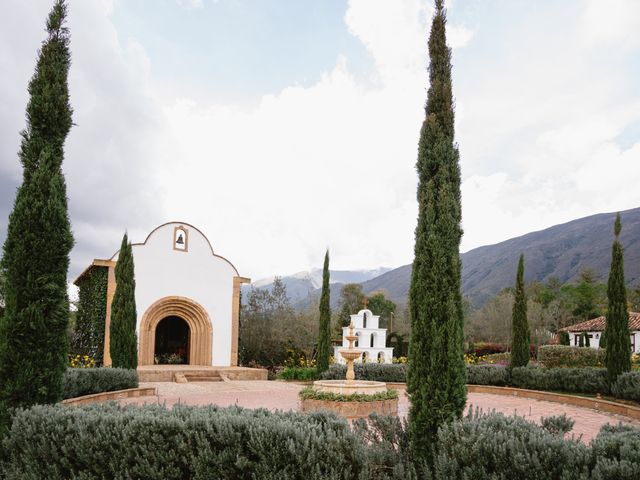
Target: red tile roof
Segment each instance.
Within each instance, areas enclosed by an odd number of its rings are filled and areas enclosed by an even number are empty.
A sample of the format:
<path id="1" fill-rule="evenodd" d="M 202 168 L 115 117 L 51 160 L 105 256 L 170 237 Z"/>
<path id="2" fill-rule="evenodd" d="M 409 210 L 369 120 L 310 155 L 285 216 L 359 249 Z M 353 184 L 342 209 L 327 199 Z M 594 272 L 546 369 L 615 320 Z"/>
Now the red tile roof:
<path id="1" fill-rule="evenodd" d="M 600 331 L 604 331 L 606 322 L 604 315 L 596 318 L 566 327 L 557 330 L 560 332 L 564 331 L 571 332 Z M 629 312 L 629 327 L 630 331 L 640 331 L 640 313 L 634 312 Z"/>

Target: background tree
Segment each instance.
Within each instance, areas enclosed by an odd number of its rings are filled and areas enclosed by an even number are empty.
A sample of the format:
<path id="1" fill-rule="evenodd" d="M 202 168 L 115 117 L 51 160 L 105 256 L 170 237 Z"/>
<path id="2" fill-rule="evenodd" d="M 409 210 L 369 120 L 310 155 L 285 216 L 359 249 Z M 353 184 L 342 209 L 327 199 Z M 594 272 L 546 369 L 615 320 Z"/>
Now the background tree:
<path id="1" fill-rule="evenodd" d="M 135 287 L 134 264 L 131 245 L 125 232 L 115 269 L 116 287 L 111 308 L 110 333 L 110 351 L 113 367 L 137 369 L 137 344 L 136 327 L 137 317 L 135 301 Z"/>
<path id="2" fill-rule="evenodd" d="M 361 284 L 349 283 L 342 287 L 340 294 L 338 321 L 336 325 L 336 333 L 340 335 L 342 334 L 342 327 L 350 325 L 350 315 L 356 313 L 363 308 L 365 297 Z"/>
<path id="3" fill-rule="evenodd" d="M 601 315 L 601 311 L 598 304 L 599 296 L 599 291 L 597 279 L 595 272 L 588 268 L 583 268 L 580 273 L 578 282 L 575 288 L 574 297 L 575 305 L 573 313 L 577 320 L 587 320 L 595 318 Z"/>
<path id="4" fill-rule="evenodd" d="M 419 210 L 415 238 L 414 257 L 409 295 L 412 334 L 410 343 L 407 388 L 411 403 L 409 414 L 409 431 L 413 453 L 419 461 L 429 460 L 431 453 L 431 445 L 440 426 L 461 416 L 466 402 L 466 373 L 463 357 L 463 312 L 460 284 L 461 267 L 459 249 L 462 232 L 461 225 L 460 176 L 458 147 L 454 142 L 454 115 L 451 79 L 451 53 L 446 42 L 446 21 L 443 0 L 436 0 L 428 46 L 430 62 L 429 67 L 429 86 L 426 105 L 426 117 L 423 123 L 419 141 L 417 167 L 419 179 L 417 197 Z"/>
<path id="5" fill-rule="evenodd" d="M 374 315 L 380 315 L 379 324 L 381 328 L 390 328 L 390 323 L 391 315 L 396 313 L 396 304 L 386 298 L 383 292 L 373 292 L 368 298 L 368 309 L 371 310 Z"/>
<path id="6" fill-rule="evenodd" d="M 317 353 L 317 368 L 318 372 L 323 372 L 328 369 L 331 352 L 331 332 L 330 324 L 331 320 L 330 299 L 330 284 L 329 261 L 329 251 L 327 250 L 325 256 L 323 270 L 323 279 L 322 290 L 319 308 L 319 333 Z"/>
<path id="7" fill-rule="evenodd" d="M 302 353 L 307 357 L 311 356 L 314 344 L 318 339 L 319 308 L 317 302 L 311 305 L 309 311 L 297 317 L 296 312 L 290 304 L 285 285 L 280 277 L 276 277 L 271 289 L 260 289 L 252 288 L 247 297 L 247 304 L 241 306 L 239 345 L 239 353 L 240 361 L 244 366 L 259 365 L 274 371 L 276 367 L 283 365 L 288 356 L 298 356 Z"/>
<path id="8" fill-rule="evenodd" d="M 62 378 L 67 363 L 69 304 L 67 293 L 67 279 L 70 251 L 73 245 L 67 206 L 66 186 L 62 170 L 65 140 L 72 126 L 72 110 L 70 106 L 67 80 L 70 65 L 69 32 L 65 26 L 66 8 L 64 1 L 57 0 L 47 19 L 47 39 L 43 42 L 38 58 L 35 72 L 28 86 L 30 98 L 26 111 L 27 125 L 23 132 L 19 156 L 23 169 L 23 181 L 17 192 L 12 212 L 9 218 L 1 268 L 5 281 L 5 313 L 0 321 L 0 430 L 9 422 L 10 408 L 56 402 L 62 397 Z"/>
<path id="9" fill-rule="evenodd" d="M 524 280 L 524 255 L 521 254 L 519 260 L 516 281 L 514 301 L 512 316 L 512 347 L 510 361 L 510 367 L 522 367 L 528 364 L 530 356 L 530 333 L 527 318 L 527 300 L 525 295 Z"/>
<path id="10" fill-rule="evenodd" d="M 631 367 L 630 358 L 631 348 L 624 272 L 623 250 L 619 240 L 621 228 L 621 221 L 619 213 L 615 219 L 614 232 L 615 237 L 612 248 L 612 259 L 610 272 L 608 280 L 608 310 L 605 329 L 606 340 L 605 363 L 608 373 L 609 381 L 613 383 L 619 374 L 629 371 Z"/>

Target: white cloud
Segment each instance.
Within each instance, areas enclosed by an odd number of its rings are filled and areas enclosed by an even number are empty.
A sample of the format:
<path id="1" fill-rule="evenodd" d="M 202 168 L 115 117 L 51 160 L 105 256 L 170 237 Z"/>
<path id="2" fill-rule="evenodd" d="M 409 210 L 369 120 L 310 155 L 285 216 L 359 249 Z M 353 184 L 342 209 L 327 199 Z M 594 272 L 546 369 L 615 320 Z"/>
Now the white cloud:
<path id="1" fill-rule="evenodd" d="M 588 0 L 586 7 L 582 16 L 582 33 L 586 42 L 591 46 L 600 43 L 605 47 L 619 49 L 635 48 L 640 45 L 640 37 L 638 33 L 640 29 L 640 3 L 636 0 Z"/>
<path id="2" fill-rule="evenodd" d="M 184 90 L 180 98 L 168 97 L 161 85 L 152 86 L 154 61 L 138 38 L 120 39 L 111 21 L 111 2 L 71 2 L 72 59 L 71 88 L 76 124 L 68 140 L 65 166 L 77 246 L 73 253 L 74 270 L 79 271 L 94 258 L 113 254 L 126 227 L 134 240 L 142 240 L 153 227 L 168 220 L 184 220 L 197 225 L 210 237 L 214 250 L 230 259 L 244 275 L 259 278 L 319 266 L 326 246 L 332 249 L 332 268 L 362 268 L 399 265 L 411 261 L 417 207 L 415 161 L 427 83 L 425 50 L 432 3 L 425 0 L 392 1 L 351 0 L 345 15 L 345 27 L 364 44 L 375 63 L 375 81 L 360 83 L 349 68 L 350 59 L 339 55 L 333 68 L 308 87 L 291 86 L 273 95 L 264 95 L 256 105 L 210 104 Z M 612 16 L 624 33 L 600 31 L 589 22 L 599 5 L 591 2 L 581 17 L 571 10 L 559 15 L 540 13 L 550 22 L 543 32 L 538 18 L 509 18 L 509 24 L 464 25 L 448 20 L 449 43 L 454 49 L 454 87 L 463 175 L 464 250 L 588 214 L 638 207 L 634 188 L 640 181 L 640 147 L 637 141 L 620 142 L 620 138 L 639 118 L 640 102 L 624 51 L 617 57 L 594 56 L 592 38 L 606 39 L 610 46 L 627 40 L 634 24 L 621 17 L 635 17 L 633 4 L 616 4 L 623 13 Z M 33 67 L 49 3 L 13 1 L 7 19 L 0 20 L 0 70 L 13 73 L 0 78 L 1 173 L 16 185 L 19 173 L 16 155 L 26 99 L 25 87 Z M 467 5 L 460 0 L 449 6 L 451 13 Z"/>

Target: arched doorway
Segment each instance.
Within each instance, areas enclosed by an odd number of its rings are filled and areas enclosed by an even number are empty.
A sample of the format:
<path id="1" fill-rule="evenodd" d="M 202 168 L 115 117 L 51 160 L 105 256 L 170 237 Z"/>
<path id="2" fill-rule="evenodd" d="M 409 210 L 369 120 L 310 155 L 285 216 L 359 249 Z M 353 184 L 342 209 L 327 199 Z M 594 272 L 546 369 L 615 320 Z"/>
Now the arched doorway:
<path id="1" fill-rule="evenodd" d="M 138 365 L 153 365 L 155 360 L 154 355 L 156 351 L 156 331 L 160 324 L 168 317 L 177 317 L 187 324 L 188 332 L 188 365 L 212 365 L 212 325 L 206 310 L 196 302 L 186 297 L 171 296 L 159 299 L 147 309 L 141 320 L 138 359 Z"/>
<path id="2" fill-rule="evenodd" d="M 161 320 L 156 327 L 155 336 L 154 362 L 158 364 L 189 364 L 189 343 L 190 329 L 186 321 L 180 317 L 175 316 L 168 316 Z"/>

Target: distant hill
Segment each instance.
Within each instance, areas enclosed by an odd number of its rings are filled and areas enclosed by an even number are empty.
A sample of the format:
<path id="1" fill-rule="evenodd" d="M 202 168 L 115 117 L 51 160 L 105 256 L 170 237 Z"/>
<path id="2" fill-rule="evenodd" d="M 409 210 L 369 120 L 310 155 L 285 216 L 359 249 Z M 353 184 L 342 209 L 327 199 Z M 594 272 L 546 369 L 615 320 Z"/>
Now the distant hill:
<path id="1" fill-rule="evenodd" d="M 615 213 L 606 213 L 585 217 L 491 245 L 477 248 L 462 254 L 462 290 L 475 306 L 480 306 L 498 292 L 514 283 L 519 254 L 524 253 L 526 262 L 525 281 L 545 281 L 554 276 L 564 283 L 574 281 L 582 268 L 587 267 L 595 271 L 601 281 L 606 281 L 610 266 Z M 337 306 L 341 284 L 353 282 L 361 283 L 366 294 L 381 290 L 398 305 L 406 305 L 411 273 L 411 265 L 405 265 L 395 269 L 384 269 L 355 272 L 331 272 L 332 284 L 332 307 Z M 623 226 L 621 239 L 625 252 L 625 278 L 629 286 L 640 283 L 640 208 L 621 212 Z M 305 307 L 313 296 L 319 295 L 321 269 L 315 269 L 311 272 L 303 272 L 283 279 L 292 304 Z M 272 281 L 256 282 L 257 288 L 270 288 Z"/>
<path id="2" fill-rule="evenodd" d="M 286 288 L 288 296 L 293 306 L 303 306 L 307 305 L 322 285 L 322 269 L 316 268 L 309 271 L 304 271 L 291 275 L 280 277 Z M 344 283 L 362 283 L 366 281 L 379 276 L 391 270 L 392 269 L 382 267 L 377 269 L 365 270 L 330 270 L 330 272 L 332 299 L 336 299 Z M 272 288 L 275 277 L 270 277 L 253 282 L 252 287 L 260 289 L 270 289 Z M 252 286 L 242 285 L 243 301 L 245 301 Z"/>
<path id="3" fill-rule="evenodd" d="M 545 281 L 554 276 L 564 283 L 574 281 L 583 267 L 594 269 L 601 281 L 606 281 L 609 273 L 615 212 L 589 216 L 501 242 L 497 244 L 476 248 L 461 255 L 462 263 L 462 292 L 478 307 L 502 289 L 513 284 L 520 252 L 525 254 L 525 281 Z M 625 279 L 628 285 L 637 285 L 640 281 L 640 208 L 621 212 L 623 226 L 621 239 L 625 252 Z M 364 292 L 369 293 L 378 290 L 385 290 L 394 302 L 406 304 L 412 265 L 405 265 L 362 283 Z"/>

